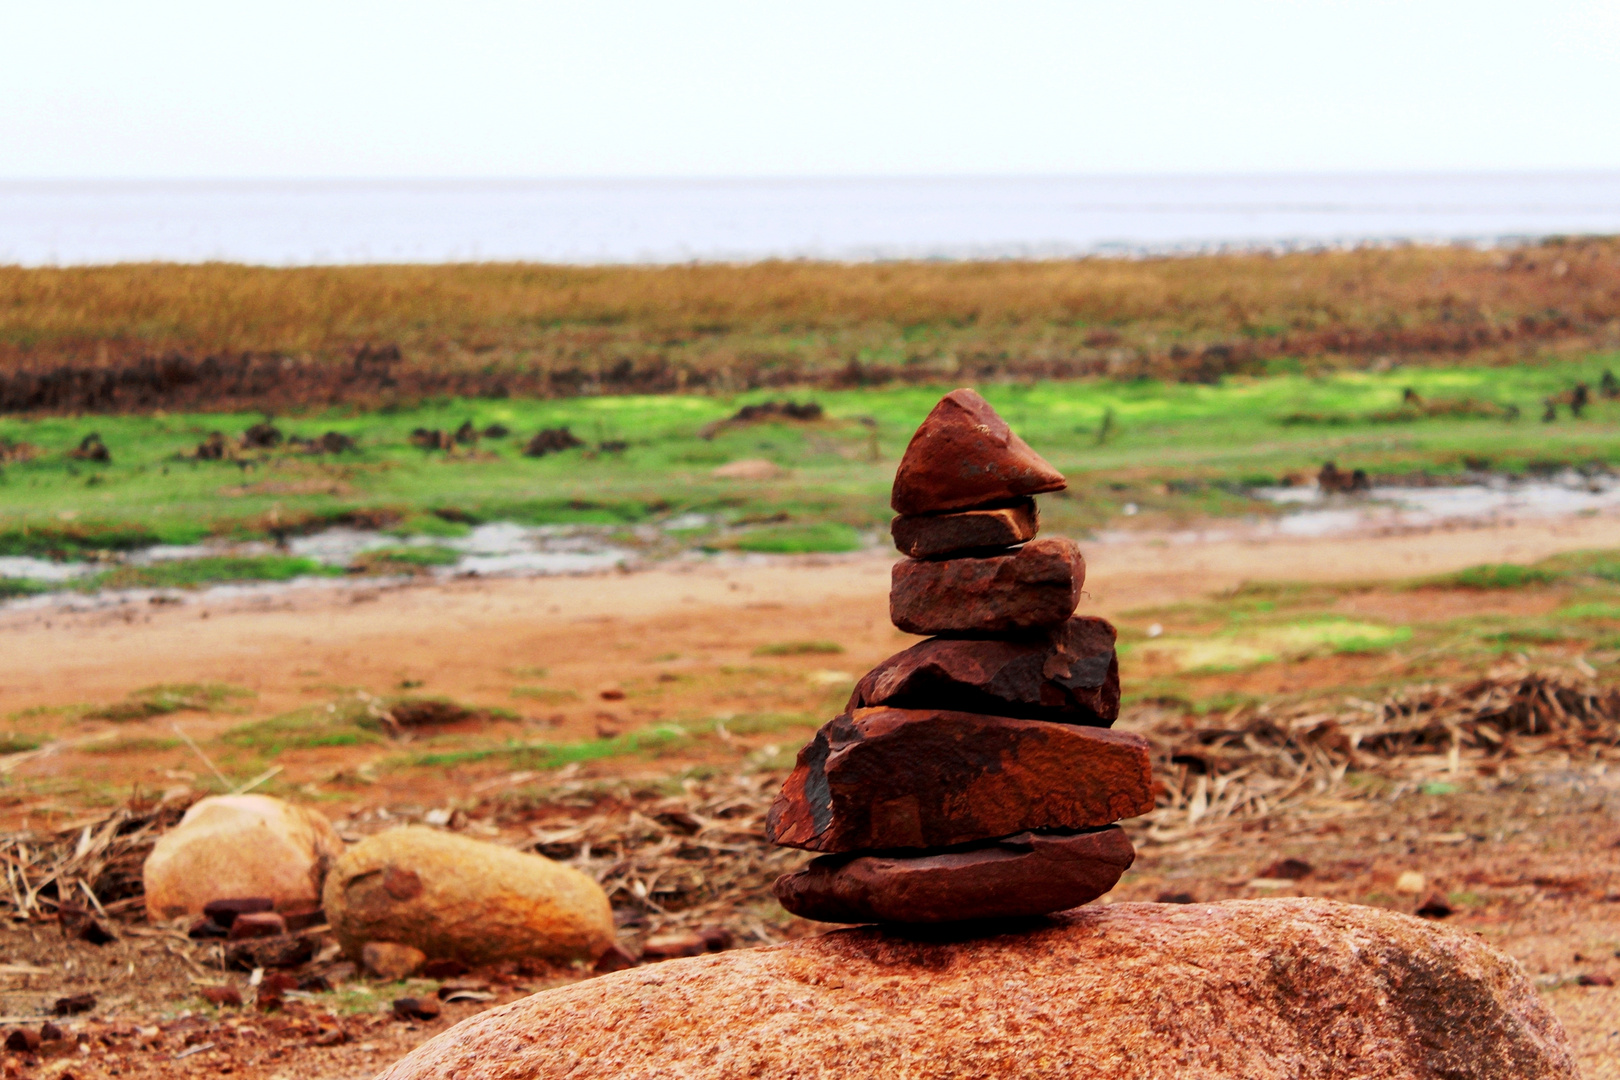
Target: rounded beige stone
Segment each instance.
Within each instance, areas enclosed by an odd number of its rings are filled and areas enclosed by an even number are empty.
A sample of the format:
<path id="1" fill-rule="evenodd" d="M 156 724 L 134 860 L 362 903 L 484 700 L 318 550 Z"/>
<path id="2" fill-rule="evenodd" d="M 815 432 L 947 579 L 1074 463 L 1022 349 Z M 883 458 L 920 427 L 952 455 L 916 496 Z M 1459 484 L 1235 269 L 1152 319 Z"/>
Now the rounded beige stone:
<path id="1" fill-rule="evenodd" d="M 770 1077 L 776 1080 L 888 1077 L 927 1080 L 978 1076 L 1049 1080 L 1577 1080 L 1577 1069 L 1562 1028 L 1515 962 L 1461 930 L 1382 910 L 1314 898 L 1181 906 L 1133 903 L 1083 908 L 995 935 L 842 930 L 777 946 L 664 962 L 553 989 L 468 1019 L 423 1045 L 381 1075 L 378 1080 L 498 1080 Z"/>
<path id="2" fill-rule="evenodd" d="M 594 959 L 615 941 L 610 901 L 597 883 L 579 871 L 540 856 L 415 825 L 379 833 L 352 847 L 337 861 L 327 879 L 324 894 L 326 917 L 347 955 L 358 960 L 366 942 L 382 941 L 415 947 L 429 959 L 456 959 L 471 964 L 530 958 L 551 960 Z"/>
<path id="3" fill-rule="evenodd" d="M 343 852 L 343 843 L 324 815 L 263 794 L 208 797 L 191 806 L 178 825 L 160 838 L 142 868 L 148 916 L 155 921 L 198 915 L 211 900 L 256 897 L 269 897 L 280 911 L 318 905 L 327 868 Z"/>

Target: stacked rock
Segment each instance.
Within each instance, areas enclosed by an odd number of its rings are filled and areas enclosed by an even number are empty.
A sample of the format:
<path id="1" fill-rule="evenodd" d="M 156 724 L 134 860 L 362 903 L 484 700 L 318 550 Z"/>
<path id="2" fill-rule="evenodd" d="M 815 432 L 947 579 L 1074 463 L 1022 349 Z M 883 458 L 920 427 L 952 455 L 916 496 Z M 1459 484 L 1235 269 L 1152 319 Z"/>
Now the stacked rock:
<path id="1" fill-rule="evenodd" d="M 918 429 L 899 466 L 892 491 L 893 537 L 906 558 L 893 568 L 890 617 L 901 630 L 935 636 L 886 660 L 860 680 L 843 714 L 825 725 L 804 749 L 768 816 L 767 836 L 774 843 L 824 854 L 775 882 L 775 895 L 790 912 L 819 921 L 920 923 L 1037 915 L 1085 904 L 1111 889 L 1134 859 L 1134 849 L 1116 822 L 1154 808 L 1148 744 L 1137 735 L 1109 730 L 1120 705 L 1114 628 L 1103 619 L 1075 616 L 1086 568 L 1078 546 L 1066 538 L 1039 538 L 1034 495 L 1065 488 L 1065 478 L 1021 440 L 977 393 L 963 389 L 945 396 Z"/>

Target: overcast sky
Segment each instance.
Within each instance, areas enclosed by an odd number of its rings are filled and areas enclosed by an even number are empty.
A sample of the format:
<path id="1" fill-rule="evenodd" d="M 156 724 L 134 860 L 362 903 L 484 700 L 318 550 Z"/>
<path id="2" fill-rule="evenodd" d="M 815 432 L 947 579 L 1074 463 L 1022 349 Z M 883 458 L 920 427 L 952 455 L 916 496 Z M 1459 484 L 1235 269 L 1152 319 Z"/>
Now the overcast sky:
<path id="1" fill-rule="evenodd" d="M 1620 0 L 1291 0 L 1135 0 L 1131 2 L 728 2 L 291 0 L 263 3 L 190 0 L 12 0 L 0 9 L 0 178 L 248 177 L 822 176 L 1385 170 L 1512 170 L 1620 168 Z"/>

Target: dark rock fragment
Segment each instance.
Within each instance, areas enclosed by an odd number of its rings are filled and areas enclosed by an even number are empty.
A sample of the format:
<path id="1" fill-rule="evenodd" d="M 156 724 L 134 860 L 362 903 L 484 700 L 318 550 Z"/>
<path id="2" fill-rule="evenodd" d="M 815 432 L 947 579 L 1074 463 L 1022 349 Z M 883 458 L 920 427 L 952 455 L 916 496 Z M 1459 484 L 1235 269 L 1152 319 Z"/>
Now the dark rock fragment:
<path id="1" fill-rule="evenodd" d="M 213 461 L 223 460 L 226 456 L 227 446 L 225 437 L 221 431 L 213 431 L 208 434 L 204 441 L 198 444 L 195 453 L 196 460 Z"/>
<path id="2" fill-rule="evenodd" d="M 32 1053 L 38 1050 L 42 1040 L 38 1032 L 24 1027 L 13 1028 L 5 1040 L 5 1049 L 14 1052 Z"/>
<path id="3" fill-rule="evenodd" d="M 328 431 L 315 441 L 316 452 L 324 454 L 333 454 L 353 451 L 357 450 L 357 444 L 352 437 L 336 431 Z"/>
<path id="4" fill-rule="evenodd" d="M 52 1010 L 55 1015 L 60 1016 L 76 1015 L 89 1011 L 95 1007 L 97 1000 L 94 994 L 84 992 L 62 997 L 55 1000 Z"/>
<path id="5" fill-rule="evenodd" d="M 226 961 L 229 966 L 243 970 L 296 967 L 313 959 L 319 942 L 314 935 L 289 935 L 275 937 L 242 939 L 230 942 L 226 951 Z"/>
<path id="6" fill-rule="evenodd" d="M 403 997 L 392 1002 L 392 1011 L 395 1018 L 402 1020 L 430 1020 L 438 1018 L 442 1012 L 442 1008 L 437 998 L 427 997 Z"/>
<path id="7" fill-rule="evenodd" d="M 878 706 L 917 709 L 932 708 L 1108 727 L 1118 717 L 1120 692 L 1115 629 L 1105 619 L 1075 616 L 1056 629 L 1025 639 L 977 641 L 935 637 L 892 656 L 867 673 L 858 683 L 845 711 Z"/>
<path id="8" fill-rule="evenodd" d="M 302 906 L 286 910 L 280 913 L 285 923 L 288 932 L 299 932 L 319 926 L 325 923 L 325 917 L 324 910 L 318 906 Z"/>
<path id="9" fill-rule="evenodd" d="M 456 959 L 436 959 L 427 961 L 422 968 L 422 976 L 431 979 L 452 979 L 466 974 L 469 969 L 468 965 Z"/>
<path id="10" fill-rule="evenodd" d="M 98 433 L 93 432 L 83 438 L 77 448 L 69 452 L 68 456 L 73 459 L 101 463 L 110 463 L 110 453 Z"/>
<path id="11" fill-rule="evenodd" d="M 1319 489 L 1325 493 L 1335 493 L 1350 494 L 1370 490 L 1370 479 L 1364 470 L 1358 469 L 1348 472 L 1339 470 L 1334 462 L 1328 461 L 1322 467 L 1318 474 Z"/>
<path id="12" fill-rule="evenodd" d="M 1032 541 L 1011 554 L 981 558 L 959 558 L 943 560 L 901 560 L 894 565 L 891 576 L 890 615 L 897 628 L 916 634 L 977 635 L 1024 631 L 1060 625 L 1074 614 L 1085 578 L 1085 563 L 1077 544 L 1065 538 L 1045 538 Z"/>
<path id="13" fill-rule="evenodd" d="M 773 891 L 785 908 L 800 917 L 832 922 L 940 923 L 979 919 L 1037 916 L 1086 904 L 1111 889 L 1134 859 L 1134 849 L 1119 826 L 1064 836 L 1026 832 L 962 850 L 911 856 L 873 854 L 821 856 L 797 872 L 778 879 Z"/>
<path id="14" fill-rule="evenodd" d="M 1066 487 L 1065 478 L 1015 434 L 983 398 L 971 389 L 958 389 L 941 400 L 917 429 L 902 459 L 893 484 L 891 506 L 902 515 L 923 515 L 979 507 Z"/>
<path id="15" fill-rule="evenodd" d="M 269 422 L 265 421 L 253 425 L 245 430 L 241 438 L 241 446 L 245 449 L 273 449 L 281 445 L 284 440 L 283 433 Z"/>
<path id="16" fill-rule="evenodd" d="M 1446 896 L 1440 892 L 1436 891 L 1429 894 L 1415 911 L 1418 916 L 1434 919 L 1442 919 L 1450 916 L 1454 911 Z"/>
<path id="17" fill-rule="evenodd" d="M 217 1007 L 225 1007 L 238 1008 L 243 1005 L 243 998 L 239 989 L 233 985 L 224 986 L 206 986 L 199 989 L 198 994 L 211 1004 Z"/>
<path id="18" fill-rule="evenodd" d="M 1147 741 L 1138 735 L 1093 727 L 947 711 L 878 708 L 857 710 L 827 723 L 798 755 L 798 762 L 768 814 L 766 836 L 772 843 L 823 852 L 944 847 L 1010 835 L 1032 829 L 1082 830 L 1148 812 L 1154 807 Z"/>
<path id="19" fill-rule="evenodd" d="M 1011 506 L 929 516 L 896 516 L 891 523 L 891 534 L 898 550 L 912 558 L 933 558 L 968 552 L 1004 548 L 1034 539 L 1039 527 L 1038 513 L 1033 499 L 1023 499 Z"/>
<path id="20" fill-rule="evenodd" d="M 228 933 L 229 939 L 233 941 L 278 937 L 286 934 L 287 928 L 285 921 L 281 915 L 272 911 L 240 913 L 233 922 Z"/>
<path id="21" fill-rule="evenodd" d="M 573 435 L 566 426 L 552 429 L 542 429 L 524 446 L 523 455 L 531 457 L 541 457 L 554 452 L 559 452 L 584 446 L 584 442 Z"/>
<path id="22" fill-rule="evenodd" d="M 1297 858 L 1285 858 L 1269 865 L 1256 876 L 1261 878 L 1294 881 L 1301 880 L 1313 873 L 1314 867 L 1309 863 Z"/>
<path id="23" fill-rule="evenodd" d="M 411 445 L 424 450 L 449 450 L 454 448 L 454 439 L 452 435 L 440 429 L 415 428 L 408 439 Z"/>
<path id="24" fill-rule="evenodd" d="M 648 939 L 643 946 L 642 960 L 648 962 L 701 955 L 709 951 L 708 943 L 702 935 L 694 933 L 679 933 L 654 936 Z"/>
<path id="25" fill-rule="evenodd" d="M 639 960 L 620 946 L 614 943 L 596 961 L 593 970 L 595 974 L 604 974 L 627 969 L 637 966 Z"/>
<path id="26" fill-rule="evenodd" d="M 210 901 L 203 906 L 203 914 L 221 927 L 229 929 L 240 915 L 273 911 L 275 904 L 273 899 L 268 897 L 248 897 L 244 898 L 229 898 Z"/>

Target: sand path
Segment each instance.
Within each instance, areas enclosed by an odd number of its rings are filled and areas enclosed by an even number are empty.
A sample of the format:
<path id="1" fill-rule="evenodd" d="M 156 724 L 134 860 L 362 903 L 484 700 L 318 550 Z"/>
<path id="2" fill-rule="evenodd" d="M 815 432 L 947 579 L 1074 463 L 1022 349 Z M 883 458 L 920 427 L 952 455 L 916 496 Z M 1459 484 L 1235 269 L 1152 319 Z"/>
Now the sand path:
<path id="1" fill-rule="evenodd" d="M 461 580 L 401 587 L 285 590 L 235 598 L 199 597 L 178 605 L 74 613 L 56 609 L 0 612 L 0 715 L 31 707 L 113 700 L 153 683 L 220 682 L 248 686 L 261 694 L 260 711 L 307 698 L 309 682 L 386 689 L 406 679 L 422 680 L 432 692 L 477 698 L 521 668 L 554 661 L 596 667 L 610 681 L 626 663 L 666 653 L 743 656 L 761 641 L 830 638 L 850 645 L 850 664 L 891 651 L 896 633 L 887 623 L 888 551 L 838 558 L 668 565 L 646 571 L 563 578 Z M 1089 577 L 1083 610 L 1106 614 L 1201 597 L 1252 580 L 1367 580 L 1438 573 L 1484 562 L 1530 561 L 1562 551 L 1620 546 L 1620 517 L 1596 516 L 1363 538 L 1178 541 L 1163 539 L 1088 545 Z"/>

